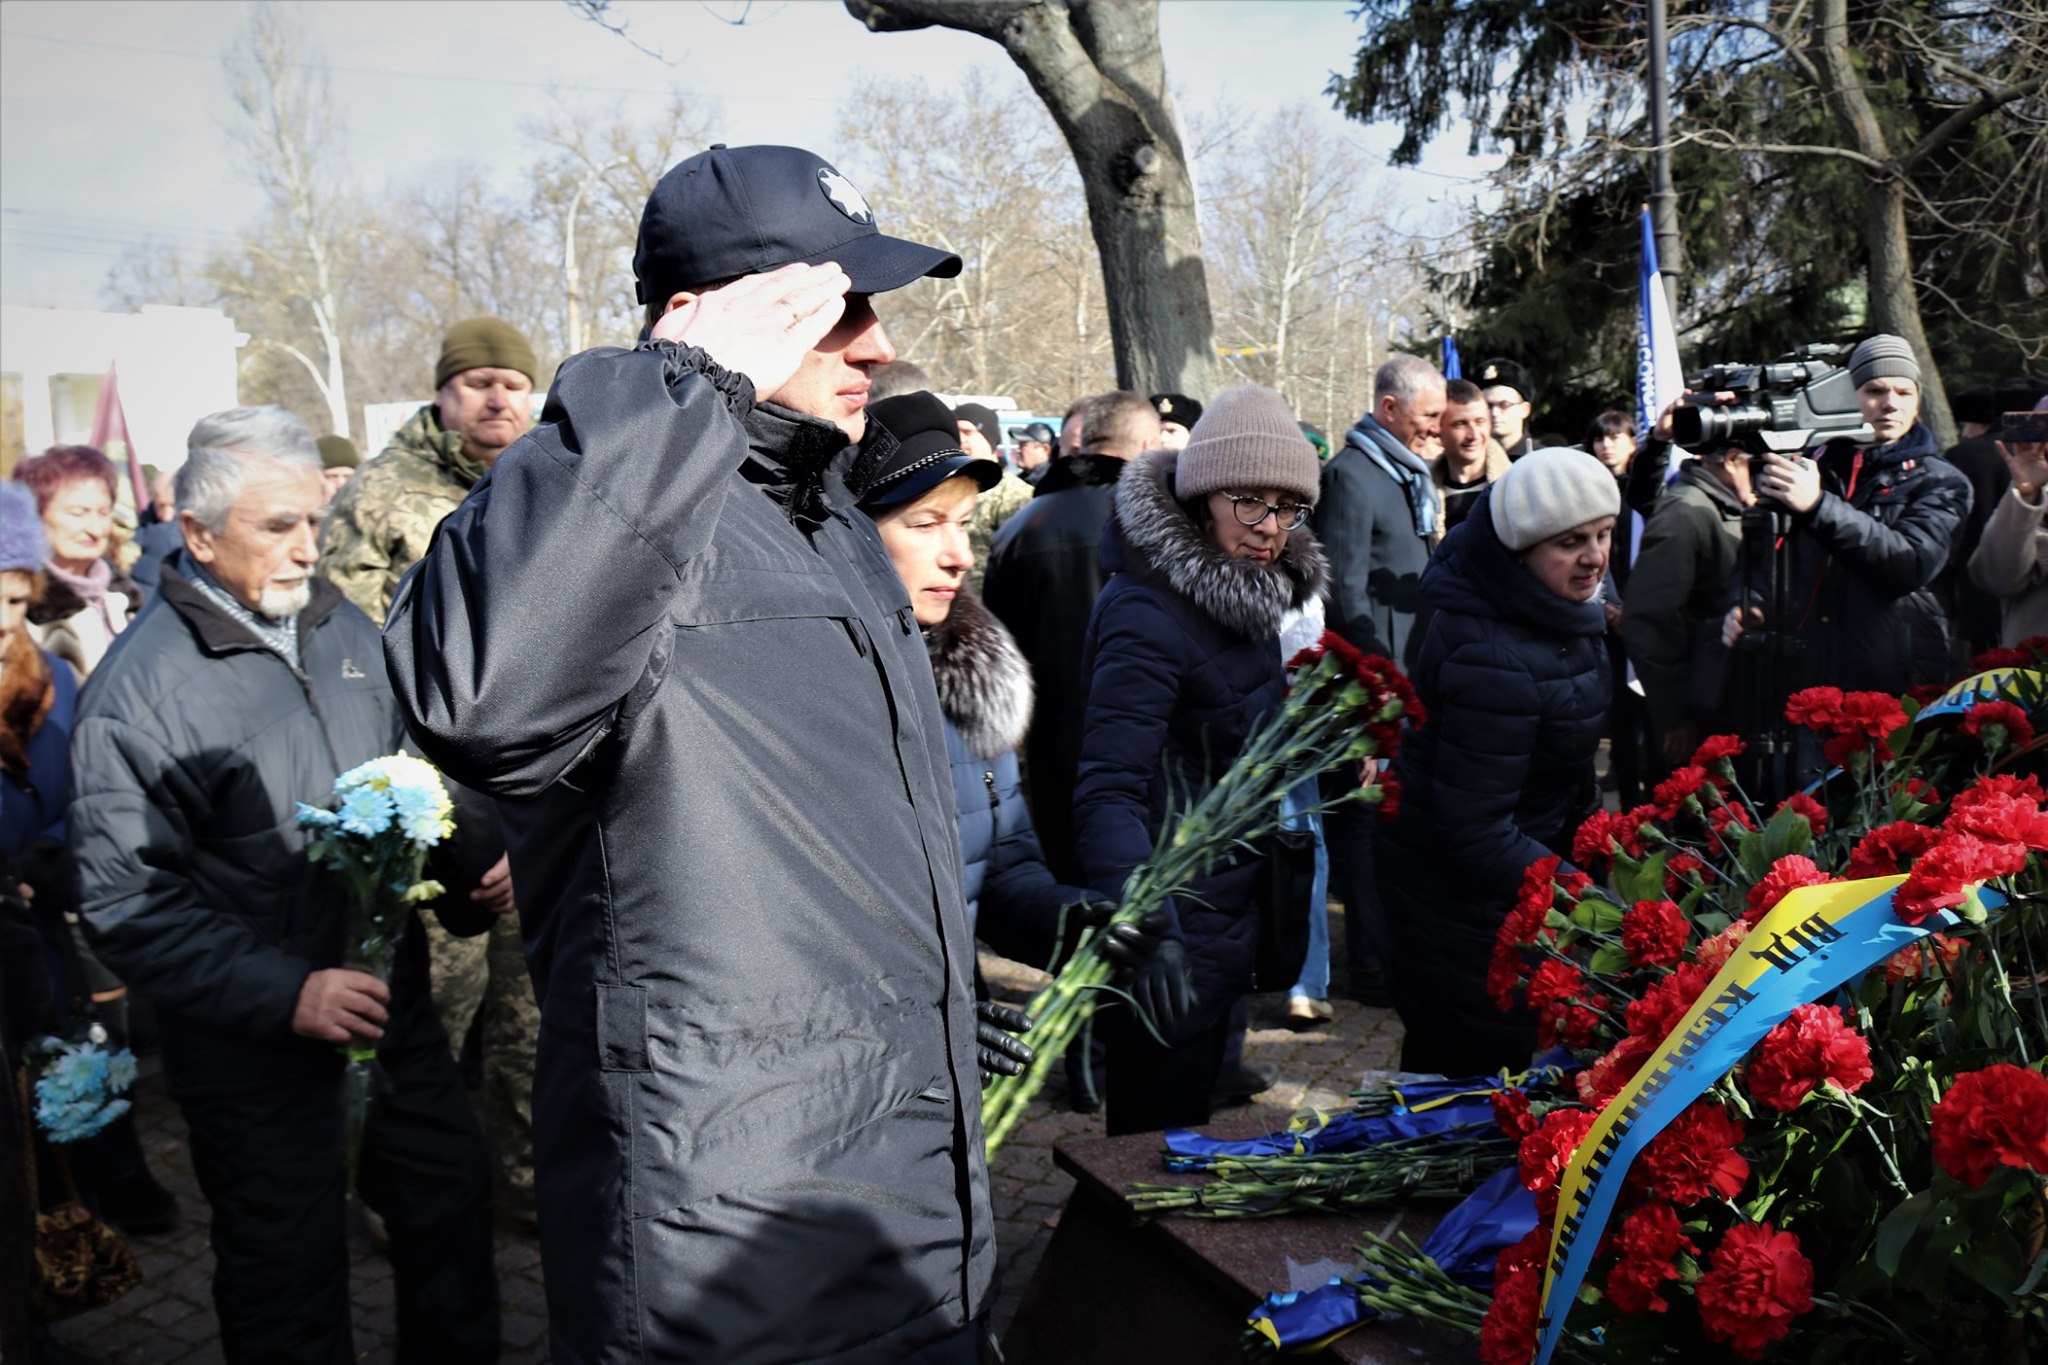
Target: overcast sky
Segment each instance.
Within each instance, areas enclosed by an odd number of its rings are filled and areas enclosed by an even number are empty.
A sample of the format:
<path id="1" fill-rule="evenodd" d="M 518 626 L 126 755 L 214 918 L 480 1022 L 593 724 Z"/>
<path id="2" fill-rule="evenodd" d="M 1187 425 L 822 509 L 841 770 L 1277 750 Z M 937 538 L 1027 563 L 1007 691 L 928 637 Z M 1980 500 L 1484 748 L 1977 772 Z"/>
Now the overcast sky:
<path id="1" fill-rule="evenodd" d="M 702 0 L 701 4 L 624 0 L 621 10 L 635 38 L 672 61 L 666 66 L 552 1 L 303 0 L 295 4 L 330 66 L 357 192 L 414 181 L 438 165 L 482 161 L 510 178 L 532 155 L 520 125 L 562 103 L 576 108 L 684 91 L 719 107 L 719 141 L 793 143 L 831 156 L 837 108 L 861 77 L 916 78 L 944 88 L 970 67 L 1023 89 L 1023 78 L 992 42 L 947 30 L 871 35 L 831 0 Z M 154 237 L 196 252 L 231 241 L 259 212 L 260 196 L 238 175 L 222 132 L 230 113 L 219 60 L 245 21 L 246 7 L 231 0 L 7 0 L 0 4 L 0 302 L 100 308 L 107 270 L 125 247 Z M 1330 111 L 1320 91 L 1354 49 L 1358 30 L 1344 2 L 1166 0 L 1161 20 L 1167 67 L 1185 117 L 1198 100 L 1228 101 L 1255 122 L 1291 103 L 1306 101 L 1336 131 L 1383 162 L 1394 131 L 1349 124 Z M 1462 157 L 1463 136 L 1444 137 L 1419 172 L 1383 172 L 1385 189 L 1414 215 L 1437 216 L 1430 196 L 1470 196 L 1483 165 Z"/>

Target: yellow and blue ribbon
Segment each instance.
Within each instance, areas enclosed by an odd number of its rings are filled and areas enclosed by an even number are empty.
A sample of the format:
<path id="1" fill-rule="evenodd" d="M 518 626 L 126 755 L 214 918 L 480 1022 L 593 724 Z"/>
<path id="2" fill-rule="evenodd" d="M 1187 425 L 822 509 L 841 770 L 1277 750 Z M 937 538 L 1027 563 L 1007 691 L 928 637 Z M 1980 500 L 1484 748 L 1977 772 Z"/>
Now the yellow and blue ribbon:
<path id="1" fill-rule="evenodd" d="M 1892 907 L 1893 893 L 1907 878 L 1897 875 L 1794 889 L 1763 917 L 1691 1008 L 1595 1121 L 1562 1175 L 1544 1283 L 1542 1326 L 1534 1365 L 1549 1363 L 1634 1158 L 1649 1142 L 1799 1005 L 1811 1003 L 1930 933 L 1959 923 L 1956 913 L 1945 911 L 1914 925 L 1901 920 Z M 1972 892 L 1987 910 L 2005 903 L 1997 892 L 1979 889 Z"/>

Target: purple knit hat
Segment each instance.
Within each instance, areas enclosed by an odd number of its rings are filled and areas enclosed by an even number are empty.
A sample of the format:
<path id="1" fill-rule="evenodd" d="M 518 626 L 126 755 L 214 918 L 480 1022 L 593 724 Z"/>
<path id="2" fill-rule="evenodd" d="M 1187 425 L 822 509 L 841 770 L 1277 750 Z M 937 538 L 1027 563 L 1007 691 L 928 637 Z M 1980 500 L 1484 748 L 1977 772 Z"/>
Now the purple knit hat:
<path id="1" fill-rule="evenodd" d="M 0 572 L 19 571 L 34 573 L 43 571 L 49 556 L 49 546 L 37 509 L 34 495 L 23 485 L 11 481 L 0 484 Z"/>

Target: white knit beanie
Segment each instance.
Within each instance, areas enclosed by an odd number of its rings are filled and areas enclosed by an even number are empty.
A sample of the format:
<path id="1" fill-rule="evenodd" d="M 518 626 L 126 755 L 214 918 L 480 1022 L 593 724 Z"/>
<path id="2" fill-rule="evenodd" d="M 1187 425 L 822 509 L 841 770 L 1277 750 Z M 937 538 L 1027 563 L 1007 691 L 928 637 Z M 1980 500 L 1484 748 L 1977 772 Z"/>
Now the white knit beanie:
<path id="1" fill-rule="evenodd" d="M 1603 463 L 1590 453 L 1569 446 L 1536 449 L 1511 465 L 1490 489 L 1490 517 L 1496 536 L 1510 551 L 1521 552 L 1546 539 L 1599 517 L 1618 514 L 1620 503 L 1619 484 Z"/>
<path id="2" fill-rule="evenodd" d="M 1320 491 L 1320 462 L 1283 397 L 1270 388 L 1246 384 L 1220 392 L 1201 413 L 1175 463 L 1174 494 L 1185 501 L 1224 489 L 1280 489 L 1312 504 Z"/>

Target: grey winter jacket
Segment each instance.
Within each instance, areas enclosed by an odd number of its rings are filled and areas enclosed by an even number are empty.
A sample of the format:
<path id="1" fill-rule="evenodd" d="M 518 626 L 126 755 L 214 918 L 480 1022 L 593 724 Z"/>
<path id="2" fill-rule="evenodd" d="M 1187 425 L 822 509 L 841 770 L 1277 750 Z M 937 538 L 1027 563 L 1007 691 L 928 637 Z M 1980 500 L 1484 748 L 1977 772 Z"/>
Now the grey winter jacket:
<path id="1" fill-rule="evenodd" d="M 541 1018 L 534 1095 L 535 1167 L 555 1361 L 897 1361 L 982 1313 L 994 1260 L 975 1055 L 969 936 L 939 710 L 922 639 L 881 539 L 848 490 L 892 440 L 874 427 L 859 458 L 832 424 L 757 402 L 750 383 L 692 348 L 656 343 L 580 354 L 559 370 L 540 425 L 497 460 L 402 584 L 386 626 L 387 661 L 414 734 L 432 759 L 501 800 Z"/>
<path id="2" fill-rule="evenodd" d="M 95 951 L 112 971 L 159 1007 L 166 1070 L 174 1084 L 254 1084 L 340 1063 L 336 1048 L 295 1036 L 289 1028 L 301 987 L 312 971 L 341 965 L 347 910 L 337 880 L 308 863 L 295 803 L 328 804 L 334 779 L 351 767 L 402 748 L 404 727 L 383 669 L 376 627 L 324 580 L 312 579 L 313 600 L 299 618 L 300 669 L 267 648 L 182 576 L 182 550 L 165 563 L 159 593 L 96 669 L 81 698 L 74 737 L 70 839 L 82 873 L 84 921 Z M 393 994 L 401 1005 L 425 1001 L 424 962 L 401 950 Z M 477 933 L 488 919 L 450 926 Z"/>
<path id="3" fill-rule="evenodd" d="M 1434 539 L 1417 534 L 1411 502 L 1401 486 L 1366 454 L 1363 443 L 1378 436 L 1394 440 L 1369 414 L 1361 419 L 1321 471 L 1321 492 L 1312 523 L 1331 567 L 1327 627 L 1361 649 L 1382 654 L 1407 666 L 1418 612 L 1423 608 L 1419 579 L 1434 547 Z M 1425 485 L 1434 488 L 1425 472 Z"/>
<path id="4" fill-rule="evenodd" d="M 1653 730 L 1660 735 L 1688 721 L 1709 725 L 1720 717 L 1692 714 L 1688 701 L 1694 673 L 1706 664 L 1705 651 L 1722 649 L 1718 635 L 1741 546 L 1742 503 L 1695 458 L 1682 465 L 1678 478 L 1648 521 L 1629 581 L 1620 633 L 1644 690 Z"/>

